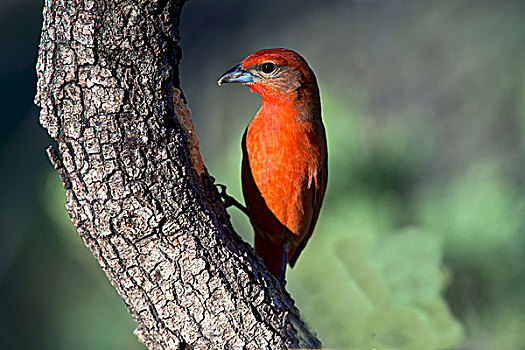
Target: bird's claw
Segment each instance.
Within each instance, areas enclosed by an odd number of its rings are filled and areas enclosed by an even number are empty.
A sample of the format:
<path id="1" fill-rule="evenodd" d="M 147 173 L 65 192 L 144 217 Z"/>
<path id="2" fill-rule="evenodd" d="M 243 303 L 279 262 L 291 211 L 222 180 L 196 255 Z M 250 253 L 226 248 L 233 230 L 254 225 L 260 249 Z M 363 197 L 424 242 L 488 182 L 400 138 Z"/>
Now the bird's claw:
<path id="1" fill-rule="evenodd" d="M 226 209 L 227 208 L 232 206 L 236 207 L 247 215 L 249 215 L 248 209 L 239 202 L 234 198 L 227 194 L 226 191 L 227 187 L 225 185 L 221 184 L 216 184 L 217 189 L 220 197 Z"/>
<path id="2" fill-rule="evenodd" d="M 227 208 L 233 205 L 233 198 L 226 193 L 226 191 L 227 187 L 225 185 L 221 184 L 216 184 L 217 189 L 220 197 L 225 207 Z"/>
<path id="3" fill-rule="evenodd" d="M 224 195 L 226 195 L 226 191 L 227 187 L 225 185 L 221 184 L 215 184 L 216 187 L 218 191 L 219 195 L 222 198 L 220 199 L 224 199 Z"/>

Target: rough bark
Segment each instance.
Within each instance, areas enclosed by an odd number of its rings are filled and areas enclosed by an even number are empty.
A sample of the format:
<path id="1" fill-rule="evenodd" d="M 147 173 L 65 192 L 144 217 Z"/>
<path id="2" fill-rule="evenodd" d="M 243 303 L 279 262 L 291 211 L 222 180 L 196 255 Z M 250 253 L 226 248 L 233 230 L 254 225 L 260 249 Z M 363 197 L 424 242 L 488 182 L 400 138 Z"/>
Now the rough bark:
<path id="1" fill-rule="evenodd" d="M 251 248 L 235 234 L 213 184 L 213 180 L 202 165 L 188 110 L 179 90 L 178 65 L 181 55 L 178 39 L 179 16 L 184 1 L 117 0 L 47 0 L 44 5 L 43 24 L 37 69 L 38 79 L 36 102 L 41 108 L 40 122 L 58 143 L 58 153 L 52 146 L 47 150 L 50 160 L 58 171 L 66 190 L 67 200 L 66 207 L 80 237 L 99 262 L 138 324 L 136 335 L 149 349 L 217 349 L 224 348 L 271 349 L 321 346 L 319 342 L 305 327 L 290 297 L 266 270 Z"/>

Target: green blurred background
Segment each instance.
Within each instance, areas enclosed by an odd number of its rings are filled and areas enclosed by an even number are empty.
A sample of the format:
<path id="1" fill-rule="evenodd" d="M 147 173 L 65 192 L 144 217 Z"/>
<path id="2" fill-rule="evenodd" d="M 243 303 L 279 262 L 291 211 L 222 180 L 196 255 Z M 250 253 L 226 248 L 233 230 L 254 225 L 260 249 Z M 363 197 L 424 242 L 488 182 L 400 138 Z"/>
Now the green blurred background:
<path id="1" fill-rule="evenodd" d="M 288 271 L 288 287 L 303 315 L 327 347 L 361 349 L 525 349 L 525 19 L 525 1 L 232 1 L 191 0 L 185 5 L 182 21 L 182 87 L 192 110 L 204 160 L 211 174 L 240 198 L 240 140 L 245 127 L 259 106 L 259 98 L 240 86 L 217 87 L 216 78 L 251 52 L 264 47 L 288 47 L 305 56 L 318 77 L 329 144 L 330 172 L 327 196 L 316 232 L 294 270 Z M 35 90 L 35 65 L 43 3 L 33 0 L 1 1 L 0 6 L 0 162 L 2 169 L 0 173 L 0 349 L 143 349 L 132 333 L 135 324 L 94 259 L 75 234 L 64 208 L 64 194 L 57 176 L 45 157 L 44 148 L 52 142 L 38 123 L 38 110 L 32 103 Z M 244 217 L 231 208 L 232 219 L 237 231 L 251 243 L 252 230 Z"/>

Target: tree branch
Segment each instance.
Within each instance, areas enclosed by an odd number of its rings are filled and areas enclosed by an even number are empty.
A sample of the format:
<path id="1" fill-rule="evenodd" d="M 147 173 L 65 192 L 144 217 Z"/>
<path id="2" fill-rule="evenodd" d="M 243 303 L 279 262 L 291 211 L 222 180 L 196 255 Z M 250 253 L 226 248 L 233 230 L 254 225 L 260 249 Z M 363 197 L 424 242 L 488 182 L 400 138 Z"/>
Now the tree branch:
<path id="1" fill-rule="evenodd" d="M 79 235 L 101 265 L 138 324 L 136 335 L 151 349 L 216 349 L 225 348 L 270 349 L 320 346 L 320 342 L 308 331 L 290 297 L 267 271 L 252 249 L 235 234 L 211 178 L 203 166 L 188 110 L 179 90 L 178 65 L 181 55 L 178 39 L 179 16 L 184 1 L 148 0 L 45 0 L 43 24 L 37 69 L 38 83 L 35 101 L 41 108 L 40 122 L 57 142 L 58 152 L 52 147 L 48 149 L 49 158 L 59 173 L 66 190 L 66 207 Z"/>

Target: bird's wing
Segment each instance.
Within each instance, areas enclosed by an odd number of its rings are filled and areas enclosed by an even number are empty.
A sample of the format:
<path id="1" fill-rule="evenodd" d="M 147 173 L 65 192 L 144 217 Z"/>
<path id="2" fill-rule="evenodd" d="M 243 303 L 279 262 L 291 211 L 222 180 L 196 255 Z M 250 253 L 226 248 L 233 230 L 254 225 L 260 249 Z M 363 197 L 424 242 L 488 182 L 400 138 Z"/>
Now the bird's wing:
<path id="1" fill-rule="evenodd" d="M 328 168 L 326 152 L 324 152 L 325 156 L 321 166 L 316 175 L 317 176 L 316 181 L 311 180 L 314 185 L 310 188 L 313 192 L 313 210 L 310 225 L 307 233 L 298 245 L 293 254 L 289 260 L 289 265 L 293 268 L 300 254 L 306 245 L 309 239 L 312 235 L 317 221 L 324 197 L 327 183 L 328 173 Z"/>

